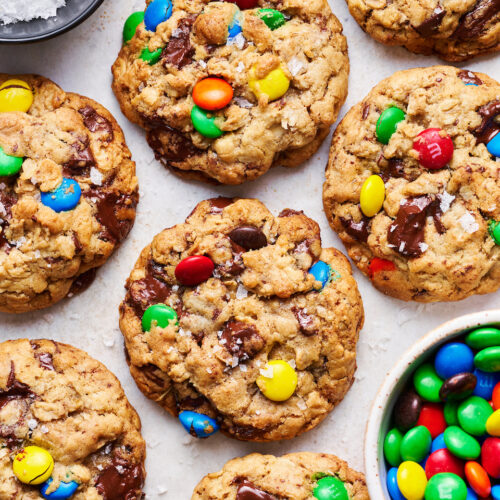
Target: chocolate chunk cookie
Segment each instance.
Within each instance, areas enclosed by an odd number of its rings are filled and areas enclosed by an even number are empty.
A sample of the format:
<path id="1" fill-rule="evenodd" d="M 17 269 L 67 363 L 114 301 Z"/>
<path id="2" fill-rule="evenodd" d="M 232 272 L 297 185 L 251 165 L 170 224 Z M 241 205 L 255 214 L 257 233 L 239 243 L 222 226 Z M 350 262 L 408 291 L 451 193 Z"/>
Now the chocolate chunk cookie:
<path id="1" fill-rule="evenodd" d="M 223 498 L 229 500 L 276 500 L 280 499 L 313 500 L 320 498 L 347 498 L 351 500 L 370 500 L 365 481 L 364 475 L 349 468 L 347 463 L 332 455 L 306 452 L 288 454 L 280 457 L 255 453 L 240 458 L 236 458 L 226 463 L 221 471 L 209 474 L 200 482 L 193 493 L 192 500 L 214 500 Z"/>
<path id="2" fill-rule="evenodd" d="M 500 113 L 500 85 L 486 75 L 444 66 L 398 72 L 379 83 L 364 100 L 350 110 L 334 133 L 323 193 L 324 207 L 331 226 L 344 242 L 350 256 L 378 289 L 397 298 L 424 302 L 460 300 L 471 295 L 494 292 L 500 285 L 500 234 L 497 229 L 500 221 L 500 125 L 497 118 Z"/>
<path id="3" fill-rule="evenodd" d="M 145 445 L 140 433 L 141 424 L 138 416 L 127 400 L 119 381 L 102 364 L 91 358 L 84 352 L 71 346 L 47 340 L 19 340 L 0 343 L 0 499 L 43 499 L 42 490 L 48 494 L 71 485 L 78 486 L 72 499 L 141 500 L 145 473 L 144 469 Z M 25 485 L 13 472 L 13 462 L 19 455 L 31 451 L 32 447 L 42 448 L 52 456 L 54 467 L 49 479 L 41 485 L 37 480 Z"/>
<path id="4" fill-rule="evenodd" d="M 363 29 L 376 40 L 387 45 L 401 45 L 413 52 L 427 55 L 435 54 L 448 61 L 462 61 L 477 55 L 500 50 L 500 0 L 346 0 L 351 13 Z"/>
<path id="5" fill-rule="evenodd" d="M 257 178 L 274 165 L 296 166 L 311 157 L 328 134 L 346 97 L 349 66 L 346 41 L 342 33 L 342 27 L 325 0 L 306 2 L 294 0 L 255 0 L 234 2 L 194 0 L 177 0 L 171 4 L 169 0 L 156 0 L 148 3 L 144 23 L 136 14 L 127 21 L 124 33 L 125 43 L 113 67 L 113 89 L 126 116 L 146 130 L 148 142 L 160 162 L 182 177 L 226 184 L 237 184 Z"/>
<path id="6" fill-rule="evenodd" d="M 89 285 L 97 267 L 102 265 L 121 241 L 125 238 L 133 225 L 138 195 L 134 164 L 120 128 L 108 111 L 91 99 L 64 91 L 51 81 L 39 76 L 25 75 L 17 77 L 0 74 L 0 311 L 18 313 L 47 307 Z"/>
<path id="7" fill-rule="evenodd" d="M 276 218 L 258 200 L 217 198 L 200 202 L 184 223 L 162 231 L 143 251 L 126 285 L 127 295 L 120 308 L 120 325 L 125 341 L 131 373 L 142 391 L 179 419 L 188 431 L 199 437 L 206 437 L 219 428 L 229 436 L 242 440 L 267 441 L 291 438 L 316 426 L 342 399 L 354 380 L 357 335 L 363 324 L 362 302 L 347 259 L 335 249 L 322 249 L 319 226 L 302 213 L 286 209 Z"/>

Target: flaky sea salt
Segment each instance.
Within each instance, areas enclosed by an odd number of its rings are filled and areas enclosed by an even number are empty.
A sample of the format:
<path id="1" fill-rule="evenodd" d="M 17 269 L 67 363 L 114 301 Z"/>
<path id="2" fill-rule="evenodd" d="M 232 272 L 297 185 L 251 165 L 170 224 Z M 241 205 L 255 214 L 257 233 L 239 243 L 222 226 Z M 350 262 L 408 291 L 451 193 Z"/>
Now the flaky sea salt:
<path id="1" fill-rule="evenodd" d="M 459 222 L 462 227 L 466 232 L 471 234 L 475 232 L 479 229 L 479 225 L 476 221 L 474 217 L 470 212 L 466 212 L 463 216 L 458 219 Z"/>
<path id="2" fill-rule="evenodd" d="M 94 167 L 91 167 L 90 172 L 90 179 L 93 185 L 100 186 L 102 185 L 103 175 L 99 170 Z"/>
<path id="3" fill-rule="evenodd" d="M 248 292 L 244 286 L 240 284 L 239 284 L 237 289 L 236 292 L 236 299 L 242 299 L 247 297 L 248 296 Z"/>
<path id="4" fill-rule="evenodd" d="M 260 374 L 264 377 L 269 378 L 273 378 L 274 374 L 274 370 L 272 366 L 268 365 L 263 369 L 260 369 Z"/>
<path id="5" fill-rule="evenodd" d="M 29 419 L 27 423 L 30 430 L 34 430 L 38 425 L 38 421 L 34 419 Z"/>
<path id="6" fill-rule="evenodd" d="M 302 62 L 295 56 L 290 59 L 290 60 L 287 64 L 288 68 L 290 72 L 294 77 L 302 70 L 304 66 Z"/>
<path id="7" fill-rule="evenodd" d="M 455 199 L 455 196 L 454 196 L 450 194 L 446 191 L 445 190 L 442 194 L 438 195 L 438 198 L 440 202 L 440 209 L 442 213 L 446 213 L 449 210 L 452 203 Z"/>
<path id="8" fill-rule="evenodd" d="M 55 16 L 58 8 L 66 5 L 66 0 L 2 0 L 0 3 L 0 21 L 5 24 L 15 23 L 21 21 L 29 21 L 38 18 L 46 19 Z"/>
<path id="9" fill-rule="evenodd" d="M 428 248 L 428 244 L 424 243 L 425 242 L 420 242 L 418 245 L 421 251 L 421 252 L 425 252 Z"/>
<path id="10" fill-rule="evenodd" d="M 226 42 L 226 45 L 236 45 L 237 48 L 241 50 L 243 49 L 246 41 L 245 37 L 240 32 L 239 34 L 233 37 L 228 38 Z"/>

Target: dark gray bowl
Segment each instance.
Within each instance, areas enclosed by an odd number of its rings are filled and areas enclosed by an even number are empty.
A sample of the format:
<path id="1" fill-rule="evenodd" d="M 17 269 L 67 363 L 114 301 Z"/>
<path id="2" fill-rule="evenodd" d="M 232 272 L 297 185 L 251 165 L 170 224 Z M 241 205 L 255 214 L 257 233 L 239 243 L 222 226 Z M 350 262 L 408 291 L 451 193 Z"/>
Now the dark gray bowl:
<path id="1" fill-rule="evenodd" d="M 18 43 L 39 41 L 56 36 L 73 28 L 82 22 L 88 17 L 101 5 L 104 0 L 67 0 L 65 7 L 61 7 L 57 12 L 57 16 L 46 20 L 42 19 L 38 19 L 28 22 L 20 22 L 13 24 L 5 25 L 0 23 L 0 43 Z"/>

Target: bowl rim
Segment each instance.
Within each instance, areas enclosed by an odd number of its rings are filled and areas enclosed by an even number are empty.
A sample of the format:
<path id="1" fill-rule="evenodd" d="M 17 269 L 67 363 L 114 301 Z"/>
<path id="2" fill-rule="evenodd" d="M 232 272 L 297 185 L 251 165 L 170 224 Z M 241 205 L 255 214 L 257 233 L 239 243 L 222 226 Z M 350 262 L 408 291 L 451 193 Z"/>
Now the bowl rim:
<path id="1" fill-rule="evenodd" d="M 16 38 L 7 38 L 0 36 L 0 44 L 7 44 L 14 43 L 19 44 L 36 42 L 52 38 L 62 34 L 74 28 L 83 22 L 95 12 L 105 0 L 93 0 L 91 4 L 79 15 L 67 24 L 51 30 L 39 35 Z"/>
<path id="2" fill-rule="evenodd" d="M 380 477 L 379 450 L 379 434 L 388 400 L 401 378 L 415 361 L 428 350 L 441 343 L 447 338 L 457 335 L 465 330 L 492 323 L 500 323 L 500 309 L 493 309 L 460 316 L 446 322 L 431 330 L 404 352 L 394 366 L 390 369 L 381 385 L 371 406 L 366 427 L 364 445 L 364 459 L 366 480 L 371 500 L 386 500 L 390 498 L 385 494 Z"/>

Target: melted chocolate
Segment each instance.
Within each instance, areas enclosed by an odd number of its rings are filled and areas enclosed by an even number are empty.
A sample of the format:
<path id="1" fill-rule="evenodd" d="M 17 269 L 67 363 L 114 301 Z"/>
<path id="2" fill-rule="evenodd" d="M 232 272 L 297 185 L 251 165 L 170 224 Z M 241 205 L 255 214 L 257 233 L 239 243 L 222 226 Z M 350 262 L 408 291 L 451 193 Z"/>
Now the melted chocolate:
<path id="1" fill-rule="evenodd" d="M 192 62 L 192 57 L 194 54 L 194 50 L 191 45 L 190 40 L 191 29 L 196 17 L 194 14 L 180 20 L 177 28 L 162 52 L 161 57 L 164 65 L 172 64 L 173 65 L 180 69 L 181 68 Z"/>
<path id="2" fill-rule="evenodd" d="M 108 142 L 112 141 L 114 137 L 113 128 L 111 123 L 108 119 L 97 113 L 97 111 L 91 106 L 88 105 L 78 110 L 82 116 L 85 125 L 89 131 L 94 132 L 101 131 L 106 132 L 107 136 L 106 141 Z"/>
<path id="3" fill-rule="evenodd" d="M 222 213 L 223 209 L 230 205 L 234 203 L 234 199 L 225 197 L 218 197 L 216 198 L 212 198 L 207 200 L 210 204 L 211 210 L 210 208 L 210 213 L 213 214 L 217 214 Z"/>
<path id="4" fill-rule="evenodd" d="M 414 28 L 421 36 L 426 37 L 430 37 L 436 34 L 438 31 L 443 19 L 446 15 L 446 11 L 440 6 L 435 8 L 433 13 L 418 26 L 414 27 Z"/>
<path id="5" fill-rule="evenodd" d="M 453 38 L 469 40 L 478 37 L 482 32 L 489 21 L 500 12 L 500 0 L 479 0 L 471 11 L 462 16 L 458 26 L 453 35 Z"/>
<path id="6" fill-rule="evenodd" d="M 305 310 L 306 309 L 294 307 L 292 310 L 298 322 L 301 333 L 307 336 L 311 336 L 317 333 L 318 331 L 315 326 L 314 317 L 306 313 Z"/>
<path id="7" fill-rule="evenodd" d="M 246 250 L 254 250 L 259 249 L 267 245 L 267 239 L 264 233 L 258 228 L 251 226 L 239 226 L 230 232 L 229 236 L 232 241 L 241 247 Z"/>
<path id="8" fill-rule="evenodd" d="M 140 490 L 143 485 L 143 472 L 140 465 L 133 465 L 119 458 L 114 458 L 112 464 L 103 470 L 97 479 L 95 486 L 99 494 L 103 496 L 104 500 L 135 500 L 141 497 Z"/>
<path id="9" fill-rule="evenodd" d="M 396 158 L 391 158 L 388 160 L 383 161 L 379 160 L 378 164 L 381 170 L 380 177 L 386 182 L 391 178 L 406 178 L 406 174 L 404 168 L 404 161 L 400 159 Z"/>
<path id="10" fill-rule="evenodd" d="M 246 360 L 250 359 L 262 349 L 265 343 L 254 325 L 238 321 L 233 320 L 226 323 L 221 336 L 221 340 L 225 348 L 232 354 L 240 359 Z"/>
<path id="11" fill-rule="evenodd" d="M 30 390 L 29 386 L 16 380 L 15 375 L 15 368 L 14 363 L 15 362 L 11 361 L 11 368 L 7 382 L 7 385 L 5 389 L 0 389 L 0 409 L 1 409 L 12 400 L 17 399 L 35 399 L 36 396 L 37 395 Z"/>
<path id="12" fill-rule="evenodd" d="M 467 70 L 461 70 L 458 74 L 457 76 L 465 83 L 471 83 L 477 85 L 481 85 L 483 84 L 482 80 L 479 79 L 476 74 L 471 71 Z"/>
<path id="13" fill-rule="evenodd" d="M 152 128 L 147 133 L 147 141 L 149 145 L 153 150 L 157 160 L 162 162 L 166 167 L 171 162 L 180 162 L 186 159 L 197 155 L 204 152 L 197 148 L 188 137 L 186 137 L 176 130 L 167 126 Z"/>
<path id="14" fill-rule="evenodd" d="M 16 204 L 17 200 L 17 196 L 13 192 L 9 193 L 1 189 L 0 194 L 0 202 L 3 207 L 5 214 L 4 214 L 2 209 L 2 215 L 0 215 L 0 228 L 2 228 L 0 235 L 0 250 L 5 250 L 8 254 L 13 246 L 7 239 L 5 235 L 5 230 L 9 225 L 8 221 L 12 218 L 12 213 L 11 208 Z"/>
<path id="15" fill-rule="evenodd" d="M 500 100 L 494 100 L 480 107 L 478 111 L 479 115 L 483 118 L 482 122 L 478 128 L 473 131 L 473 133 L 476 137 L 478 143 L 482 143 L 486 144 L 500 132 L 500 124 L 495 121 L 495 117 L 500 114 Z"/>
<path id="16" fill-rule="evenodd" d="M 288 217 L 296 215 L 303 215 L 304 212 L 302 211 L 298 211 L 291 209 L 287 209 L 289 208 L 282 210 L 278 216 L 279 217 Z"/>
<path id="17" fill-rule="evenodd" d="M 55 371 L 52 354 L 51 354 L 47 352 L 37 352 L 36 354 L 35 352 L 35 357 L 38 361 L 40 365 L 40 366 L 46 370 Z"/>
<path id="18" fill-rule="evenodd" d="M 90 168 L 96 165 L 94 156 L 90 148 L 88 138 L 85 142 L 77 142 L 72 144 L 73 154 L 70 160 L 63 165 L 63 174 L 68 177 L 77 176 L 83 176 L 88 177 L 90 172 Z"/>
<path id="19" fill-rule="evenodd" d="M 97 268 L 92 268 L 76 277 L 71 286 L 69 293 L 73 296 L 82 293 L 87 290 L 94 281 L 96 277 L 97 273 Z"/>
<path id="20" fill-rule="evenodd" d="M 97 209 L 96 218 L 105 228 L 99 237 L 106 241 L 117 243 L 121 242 L 128 234 L 134 222 L 134 218 L 118 218 L 117 211 L 125 209 L 134 209 L 138 201 L 138 193 L 128 194 L 122 194 L 91 188 L 84 192 L 84 196 L 94 202 Z"/>
<path id="21" fill-rule="evenodd" d="M 369 234 L 370 219 L 364 215 L 361 220 L 362 221 L 356 222 L 352 219 L 346 219 L 340 216 L 340 221 L 346 232 L 353 238 L 358 241 L 365 242 L 367 241 Z"/>
<path id="22" fill-rule="evenodd" d="M 237 492 L 236 500 L 276 500 L 276 497 L 257 488 L 254 484 L 247 480 L 244 480 L 240 482 Z"/>
<path id="23" fill-rule="evenodd" d="M 369 114 L 370 110 L 370 104 L 366 103 L 363 104 L 362 113 L 362 120 L 366 120 Z"/>
<path id="24" fill-rule="evenodd" d="M 205 404 L 208 403 L 207 399 L 202 396 L 196 398 L 186 397 L 177 403 L 179 411 L 190 411 L 195 410 L 199 408 Z"/>

